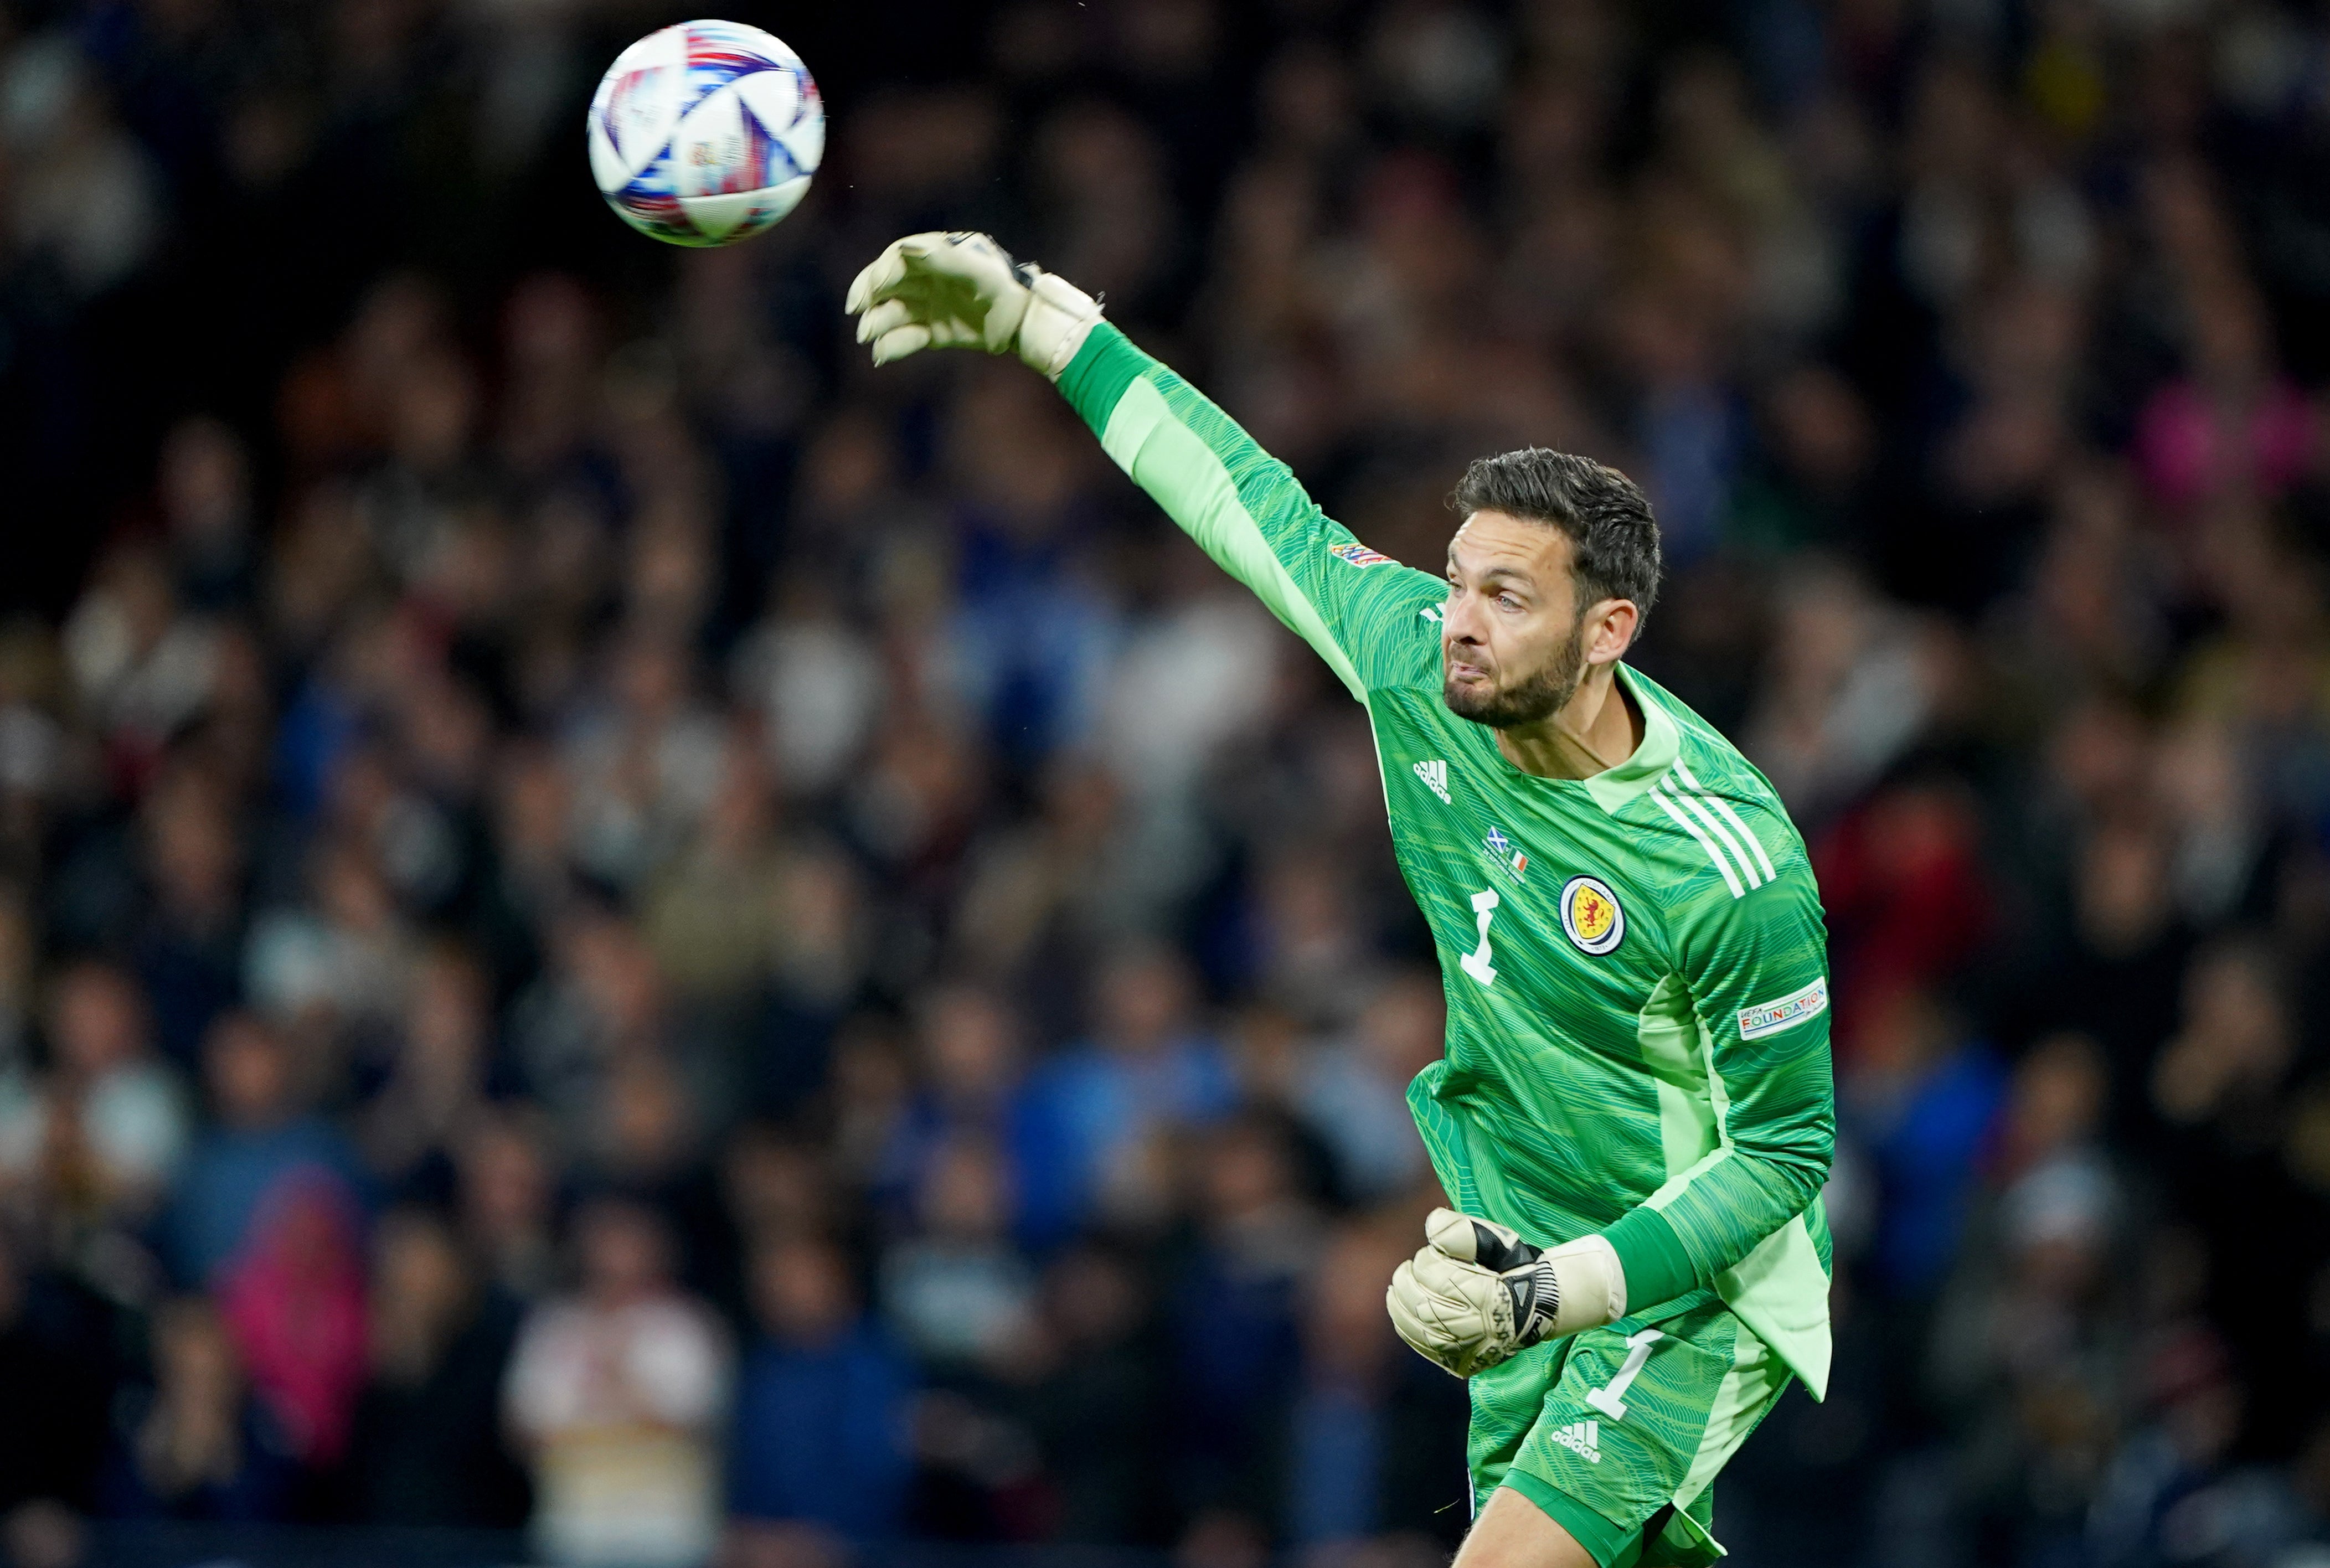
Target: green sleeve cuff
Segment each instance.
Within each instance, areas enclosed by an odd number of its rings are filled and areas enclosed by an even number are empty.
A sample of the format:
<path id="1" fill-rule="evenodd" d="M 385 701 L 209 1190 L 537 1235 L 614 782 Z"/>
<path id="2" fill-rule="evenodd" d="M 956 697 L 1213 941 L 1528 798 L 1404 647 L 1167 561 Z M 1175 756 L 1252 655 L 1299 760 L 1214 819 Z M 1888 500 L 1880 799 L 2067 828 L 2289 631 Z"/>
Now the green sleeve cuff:
<path id="1" fill-rule="evenodd" d="M 1155 363 L 1107 321 L 1094 322 L 1078 353 L 1057 379 L 1056 387 L 1096 435 L 1104 435 L 1109 419 L 1128 385 Z"/>
<path id="2" fill-rule="evenodd" d="M 1660 1212 L 1639 1204 L 1602 1233 L 1618 1257 L 1625 1276 L 1627 1313 L 1632 1317 L 1689 1291 L 1700 1284 L 1695 1269 L 1674 1227 Z"/>
<path id="3" fill-rule="evenodd" d="M 1513 1488 L 1568 1533 L 1600 1568 L 1625 1568 L 1639 1557 L 1639 1532 L 1629 1533 L 1594 1509 L 1516 1464 L 1506 1472 L 1501 1485 Z"/>

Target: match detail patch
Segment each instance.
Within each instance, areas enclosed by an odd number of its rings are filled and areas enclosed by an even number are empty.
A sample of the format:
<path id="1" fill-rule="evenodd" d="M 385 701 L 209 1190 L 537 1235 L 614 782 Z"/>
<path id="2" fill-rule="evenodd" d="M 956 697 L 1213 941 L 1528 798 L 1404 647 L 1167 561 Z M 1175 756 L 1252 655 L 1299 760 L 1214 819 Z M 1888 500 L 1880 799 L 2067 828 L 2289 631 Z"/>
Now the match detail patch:
<path id="1" fill-rule="evenodd" d="M 1564 884 L 1559 902 L 1559 914 L 1566 935 L 1581 950 L 1592 956 L 1603 956 L 1617 948 L 1624 937 L 1624 917 L 1616 895 L 1604 881 L 1592 876 L 1576 876 Z"/>
<path id="2" fill-rule="evenodd" d="M 1829 1004 L 1827 983 L 1823 978 L 1785 997 L 1742 1009 L 1738 1015 L 1741 1039 L 1750 1041 L 1782 1032 L 1825 1011 Z"/>
<path id="3" fill-rule="evenodd" d="M 1492 825 L 1483 837 L 1482 847 L 1501 871 L 1518 885 L 1523 883 L 1530 857 L 1498 827 Z"/>
<path id="4" fill-rule="evenodd" d="M 1389 557 L 1356 541 L 1330 547 L 1329 553 L 1351 566 L 1364 568 L 1380 564 L 1397 564 Z"/>

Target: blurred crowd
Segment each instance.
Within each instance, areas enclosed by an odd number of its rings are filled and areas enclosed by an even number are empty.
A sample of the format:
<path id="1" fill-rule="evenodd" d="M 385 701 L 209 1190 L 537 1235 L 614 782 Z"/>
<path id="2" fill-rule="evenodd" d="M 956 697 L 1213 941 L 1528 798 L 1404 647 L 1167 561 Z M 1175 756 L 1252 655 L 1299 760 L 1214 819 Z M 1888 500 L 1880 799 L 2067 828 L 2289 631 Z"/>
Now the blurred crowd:
<path id="1" fill-rule="evenodd" d="M 1465 458 L 1523 442 L 1588 451 L 1636 475 L 1656 501 L 1672 571 L 1637 659 L 1736 739 L 1777 785 L 1814 852 L 1838 997 L 1837 1375 L 1824 1405 L 1792 1393 L 1719 1488 L 1717 1529 L 1743 1563 L 2322 1568 L 2330 1535 L 2330 23 L 2277 0 L 1068 0 L 733 10 L 804 49 L 834 109 L 832 160 L 799 215 L 735 251 L 666 252 L 598 208 L 578 129 L 595 74 L 628 39 L 685 12 L 620 0 L 10 0 L 0 7 L 0 421 L 14 616 L 0 628 L 0 1546 L 23 1568 L 99 1558 L 111 1520 L 520 1527 L 555 1563 L 814 1568 L 913 1541 L 1149 1546 L 1194 1568 L 1440 1562 L 1466 1519 L 1463 1390 L 1391 1337 L 1380 1293 L 1436 1194 L 1401 1099 L 1444 1022 L 1429 941 L 1394 873 L 1365 719 L 1324 672 L 1131 490 L 1044 383 L 1009 363 L 933 354 L 874 375 L 847 341 L 839 288 L 898 232 L 979 226 L 1098 295 L 1133 336 L 1207 386 L 1369 544 L 1430 569 Z"/>

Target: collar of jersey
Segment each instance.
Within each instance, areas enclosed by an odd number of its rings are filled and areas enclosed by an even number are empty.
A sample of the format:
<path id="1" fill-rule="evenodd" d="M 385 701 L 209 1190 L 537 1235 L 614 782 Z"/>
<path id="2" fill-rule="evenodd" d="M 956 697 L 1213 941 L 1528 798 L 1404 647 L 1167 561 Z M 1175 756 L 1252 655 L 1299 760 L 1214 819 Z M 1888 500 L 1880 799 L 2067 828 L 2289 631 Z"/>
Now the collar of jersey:
<path id="1" fill-rule="evenodd" d="M 1499 765 L 1515 777 L 1549 787 L 1582 789 L 1605 813 L 1613 814 L 1651 789 L 1673 764 L 1679 751 L 1679 731 L 1672 717 L 1644 688 L 1640 678 L 1623 662 L 1615 666 L 1616 675 L 1633 697 L 1644 723 L 1643 738 L 1633 754 L 1620 764 L 1582 780 L 1547 779 L 1514 766 L 1497 745 L 1492 732 L 1485 732 L 1489 751 Z"/>

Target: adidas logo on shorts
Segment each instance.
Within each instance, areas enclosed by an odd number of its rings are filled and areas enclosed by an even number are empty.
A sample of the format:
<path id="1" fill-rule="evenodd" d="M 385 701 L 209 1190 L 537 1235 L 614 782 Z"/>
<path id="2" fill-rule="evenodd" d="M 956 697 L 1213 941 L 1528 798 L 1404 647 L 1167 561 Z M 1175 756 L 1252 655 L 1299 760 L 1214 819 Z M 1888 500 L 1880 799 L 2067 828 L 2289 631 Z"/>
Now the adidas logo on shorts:
<path id="1" fill-rule="evenodd" d="M 1599 1464 L 1602 1459 L 1598 1442 L 1598 1420 L 1590 1418 L 1563 1426 L 1550 1433 L 1553 1440 L 1570 1449 L 1590 1462 Z"/>

